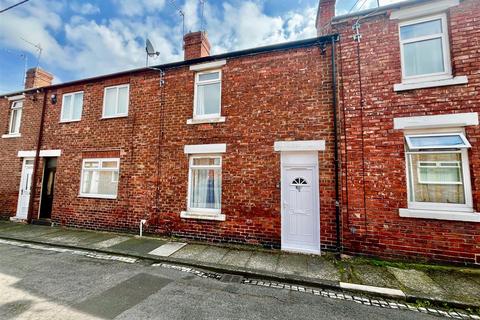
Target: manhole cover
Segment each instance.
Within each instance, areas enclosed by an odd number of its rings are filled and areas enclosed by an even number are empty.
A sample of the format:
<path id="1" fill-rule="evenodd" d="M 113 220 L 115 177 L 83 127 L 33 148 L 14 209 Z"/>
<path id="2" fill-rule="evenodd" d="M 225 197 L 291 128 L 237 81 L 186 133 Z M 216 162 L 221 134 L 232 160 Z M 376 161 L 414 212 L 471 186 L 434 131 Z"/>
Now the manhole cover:
<path id="1" fill-rule="evenodd" d="M 243 279 L 243 277 L 238 275 L 225 274 L 221 277 L 220 281 L 228 283 L 241 283 Z"/>

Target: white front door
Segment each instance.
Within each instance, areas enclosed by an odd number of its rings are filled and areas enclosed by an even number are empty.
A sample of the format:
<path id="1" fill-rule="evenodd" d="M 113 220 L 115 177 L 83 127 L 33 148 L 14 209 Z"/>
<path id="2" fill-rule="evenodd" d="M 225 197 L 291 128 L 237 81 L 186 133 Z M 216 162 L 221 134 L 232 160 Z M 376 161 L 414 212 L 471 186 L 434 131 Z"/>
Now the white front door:
<path id="1" fill-rule="evenodd" d="M 320 234 L 318 182 L 317 166 L 284 166 L 282 168 L 282 250 L 320 254 Z"/>
<path id="2" fill-rule="evenodd" d="M 23 164 L 22 173 L 19 190 L 19 195 L 17 208 L 16 219 L 27 219 L 28 210 L 30 198 L 30 193 L 32 180 L 34 160 L 32 159 L 24 159 Z"/>

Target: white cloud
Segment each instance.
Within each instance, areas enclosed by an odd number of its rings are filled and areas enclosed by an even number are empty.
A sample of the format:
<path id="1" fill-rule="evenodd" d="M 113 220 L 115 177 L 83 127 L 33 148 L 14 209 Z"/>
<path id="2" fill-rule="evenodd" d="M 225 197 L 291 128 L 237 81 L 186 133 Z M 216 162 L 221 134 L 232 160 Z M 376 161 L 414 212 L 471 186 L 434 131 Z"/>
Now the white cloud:
<path id="1" fill-rule="evenodd" d="M 114 2 L 117 4 L 119 12 L 124 15 L 129 16 L 139 16 L 148 13 L 152 13 L 163 9 L 165 4 L 165 0 L 115 0 Z"/>
<path id="2" fill-rule="evenodd" d="M 71 9 L 78 14 L 85 15 L 91 15 L 95 14 L 100 13 L 100 11 L 99 7 L 91 3 L 87 2 L 80 3 L 78 2 L 72 2 L 71 5 Z"/>
<path id="3" fill-rule="evenodd" d="M 211 6 L 207 6 L 206 11 L 207 30 L 212 44 L 214 53 L 236 50 L 311 37 L 316 36 L 315 23 L 316 8 L 312 7 L 302 9 L 295 11 L 288 12 L 283 16 L 272 17 L 264 14 L 260 4 L 252 1 L 243 1 L 239 3 L 224 3 L 221 10 L 214 10 Z"/>

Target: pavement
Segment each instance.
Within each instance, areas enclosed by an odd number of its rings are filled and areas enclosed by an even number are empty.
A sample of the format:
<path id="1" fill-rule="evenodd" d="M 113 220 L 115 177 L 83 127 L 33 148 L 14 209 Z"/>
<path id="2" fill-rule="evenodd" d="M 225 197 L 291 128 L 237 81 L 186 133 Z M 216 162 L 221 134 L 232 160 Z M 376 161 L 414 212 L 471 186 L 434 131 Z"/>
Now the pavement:
<path id="1" fill-rule="evenodd" d="M 276 319 L 280 320 L 301 319 L 333 319 L 337 320 L 358 319 L 423 320 L 438 319 L 438 314 L 461 319 L 475 319 L 465 313 L 459 312 L 438 313 L 431 309 L 432 313 L 413 311 L 403 305 L 333 293 L 306 292 L 305 288 L 298 287 L 286 288 L 266 287 L 264 283 L 257 285 L 215 279 L 187 268 L 188 272 L 172 268 L 168 268 L 143 260 L 128 263 L 120 261 L 104 260 L 108 255 L 98 258 L 76 254 L 70 249 L 50 248 L 40 245 L 15 246 L 11 240 L 11 244 L 0 243 L 0 319 L 53 319 L 89 320 L 94 319 L 157 319 L 161 320 L 192 319 L 207 320 L 230 319 Z M 372 306 L 381 302 L 382 306 Z"/>
<path id="2" fill-rule="evenodd" d="M 480 269 L 421 264 L 408 264 L 358 258 L 337 259 L 334 255 L 326 253 L 320 256 L 288 253 L 277 250 L 268 250 L 247 246 L 223 246 L 201 243 L 185 243 L 166 238 L 144 237 L 137 237 L 133 235 L 91 231 L 58 227 L 52 227 L 22 224 L 9 222 L 0 222 L 0 239 L 18 241 L 81 250 L 86 250 L 148 260 L 155 262 L 164 262 L 200 268 L 215 272 L 226 273 L 293 284 L 298 284 L 316 288 L 333 289 L 413 302 L 425 306 L 446 306 L 466 308 L 475 312 L 480 313 Z"/>

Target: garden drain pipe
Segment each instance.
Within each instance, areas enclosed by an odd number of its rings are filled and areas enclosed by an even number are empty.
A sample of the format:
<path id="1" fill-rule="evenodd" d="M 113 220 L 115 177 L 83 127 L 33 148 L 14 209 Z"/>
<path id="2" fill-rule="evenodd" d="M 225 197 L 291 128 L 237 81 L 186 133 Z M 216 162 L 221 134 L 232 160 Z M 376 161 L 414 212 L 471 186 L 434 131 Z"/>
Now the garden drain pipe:
<path id="1" fill-rule="evenodd" d="M 146 222 L 146 220 L 145 219 L 141 219 L 140 221 L 139 228 L 139 236 L 142 237 L 143 235 L 143 227 Z"/>

